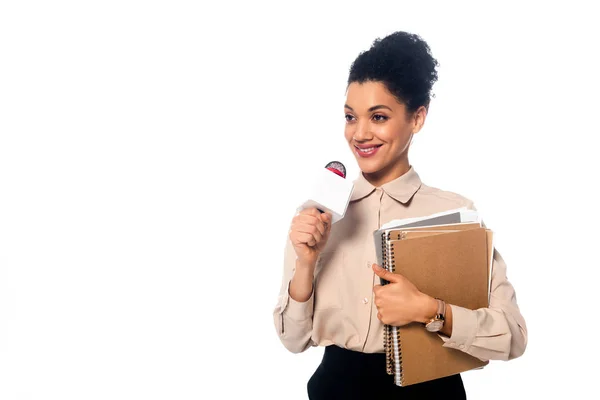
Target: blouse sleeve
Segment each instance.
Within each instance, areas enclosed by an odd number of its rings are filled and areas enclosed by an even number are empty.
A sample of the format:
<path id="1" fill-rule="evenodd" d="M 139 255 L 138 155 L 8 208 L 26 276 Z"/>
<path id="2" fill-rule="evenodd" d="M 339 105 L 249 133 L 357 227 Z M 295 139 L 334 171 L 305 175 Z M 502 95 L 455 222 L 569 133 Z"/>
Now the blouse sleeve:
<path id="1" fill-rule="evenodd" d="M 525 321 L 518 308 L 515 290 L 507 278 L 506 273 L 507 267 L 500 253 L 495 248 L 492 269 L 491 291 L 489 307 L 476 310 L 471 310 L 451 304 L 453 323 L 453 330 L 450 338 L 441 335 L 445 347 L 456 348 L 485 361 L 494 359 L 501 360 L 509 360 L 519 357 L 524 353 L 527 343 L 527 330 Z"/>
<path id="2" fill-rule="evenodd" d="M 314 287 L 313 292 L 308 300 L 304 302 L 296 302 L 289 294 L 289 285 L 294 273 L 296 256 L 291 241 L 288 239 L 285 247 L 283 277 L 277 304 L 273 312 L 274 322 L 278 337 L 284 346 L 292 353 L 300 353 L 304 351 L 308 348 L 317 345 L 311 339 L 313 322 Z"/>
<path id="3" fill-rule="evenodd" d="M 498 250 L 494 249 L 490 290 L 490 298 L 489 307 L 475 310 L 471 310 L 451 304 L 453 323 L 453 330 L 450 338 L 440 335 L 444 342 L 443 346 L 461 350 L 484 361 L 493 360 L 509 360 L 519 357 L 524 353 L 527 343 L 527 329 L 525 321 L 518 307 L 515 289 L 507 278 L 507 265 Z M 472 202 L 467 207 L 476 210 Z"/>

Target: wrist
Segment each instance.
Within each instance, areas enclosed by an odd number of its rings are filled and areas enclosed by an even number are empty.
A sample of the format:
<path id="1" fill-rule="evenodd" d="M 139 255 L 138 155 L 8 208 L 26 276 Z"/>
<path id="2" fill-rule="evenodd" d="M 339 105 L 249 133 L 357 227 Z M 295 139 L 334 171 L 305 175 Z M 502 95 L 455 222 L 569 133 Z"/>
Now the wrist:
<path id="1" fill-rule="evenodd" d="M 296 302 L 305 302 L 311 297 L 313 290 L 314 267 L 312 268 L 308 265 L 298 265 L 298 262 L 289 286 L 289 294 Z"/>
<path id="2" fill-rule="evenodd" d="M 437 313 L 438 303 L 436 299 L 426 294 L 422 293 L 422 297 L 420 311 L 417 322 L 425 324 L 429 322 L 433 318 L 434 318 Z"/>
<path id="3" fill-rule="evenodd" d="M 295 264 L 295 272 L 299 272 L 302 273 L 307 274 L 309 273 L 313 275 L 316 264 L 316 262 L 304 261 L 298 258 L 297 257 Z"/>

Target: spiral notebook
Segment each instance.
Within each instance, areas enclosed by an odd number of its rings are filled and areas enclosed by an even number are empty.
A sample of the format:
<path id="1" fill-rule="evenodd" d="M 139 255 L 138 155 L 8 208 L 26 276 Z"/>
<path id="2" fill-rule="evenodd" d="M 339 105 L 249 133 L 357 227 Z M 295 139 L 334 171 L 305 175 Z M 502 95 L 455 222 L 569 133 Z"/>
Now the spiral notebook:
<path id="1" fill-rule="evenodd" d="M 493 236 L 491 231 L 482 227 L 480 222 L 464 221 L 459 218 L 449 222 L 437 220 L 443 225 L 432 225 L 422 220 L 420 224 L 425 227 L 408 227 L 376 230 L 376 243 L 381 249 L 380 265 L 392 272 L 401 273 L 414 283 L 419 289 L 433 297 L 443 298 L 447 303 L 471 309 L 487 307 L 489 303 L 489 288 L 493 250 Z M 441 346 L 444 341 L 435 333 L 426 332 L 422 324 L 413 323 L 399 328 L 386 325 L 384 331 L 384 345 L 386 353 L 386 367 L 388 374 L 394 375 L 394 380 L 397 386 L 406 386 L 482 367 L 488 364 L 459 350 Z"/>

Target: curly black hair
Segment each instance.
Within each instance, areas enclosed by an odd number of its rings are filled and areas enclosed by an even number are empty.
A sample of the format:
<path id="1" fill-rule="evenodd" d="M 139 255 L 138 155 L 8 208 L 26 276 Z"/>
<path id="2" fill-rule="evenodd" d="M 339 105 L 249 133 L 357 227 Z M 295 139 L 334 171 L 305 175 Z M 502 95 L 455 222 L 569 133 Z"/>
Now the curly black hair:
<path id="1" fill-rule="evenodd" d="M 438 77 L 436 68 L 438 64 L 437 60 L 433 58 L 428 44 L 418 35 L 400 31 L 381 38 L 377 38 L 373 43 L 370 49 L 359 54 L 351 66 L 348 81 L 348 85 L 354 82 L 363 83 L 369 81 L 382 82 L 386 87 L 401 103 L 405 104 L 408 112 L 412 113 L 422 106 L 428 108 L 431 97 L 431 90 Z"/>

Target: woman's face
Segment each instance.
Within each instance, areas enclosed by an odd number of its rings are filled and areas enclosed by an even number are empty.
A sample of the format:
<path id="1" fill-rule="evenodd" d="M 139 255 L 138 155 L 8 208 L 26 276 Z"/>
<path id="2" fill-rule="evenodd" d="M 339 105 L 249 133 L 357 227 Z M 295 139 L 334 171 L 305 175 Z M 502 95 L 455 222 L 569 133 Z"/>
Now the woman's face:
<path id="1" fill-rule="evenodd" d="M 384 84 L 380 82 L 367 81 L 363 83 L 352 82 L 348 87 L 346 103 L 344 108 L 346 121 L 345 136 L 362 172 L 375 186 L 379 186 L 400 176 L 409 169 L 408 152 L 413 134 L 419 131 L 424 121 L 426 111 L 424 107 L 419 108 L 414 114 L 408 115 L 404 104 L 399 102 L 386 88 Z"/>

